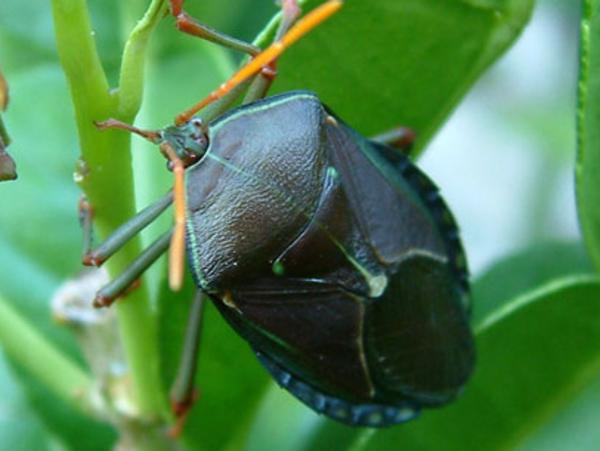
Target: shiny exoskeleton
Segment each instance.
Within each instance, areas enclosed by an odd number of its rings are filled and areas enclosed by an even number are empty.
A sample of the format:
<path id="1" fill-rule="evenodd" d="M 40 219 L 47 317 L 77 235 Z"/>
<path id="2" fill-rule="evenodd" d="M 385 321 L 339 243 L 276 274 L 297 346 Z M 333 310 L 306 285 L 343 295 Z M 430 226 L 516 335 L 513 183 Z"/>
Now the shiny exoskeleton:
<path id="1" fill-rule="evenodd" d="M 296 91 L 254 102 L 233 110 L 208 125 L 208 147 L 204 155 L 186 170 L 187 215 L 186 234 L 188 256 L 196 284 L 209 295 L 228 322 L 245 338 L 277 382 L 313 409 L 347 424 L 379 427 L 399 423 L 414 417 L 421 408 L 446 404 L 458 395 L 472 372 L 475 356 L 473 339 L 469 326 L 469 300 L 466 261 L 453 217 L 432 182 L 401 153 L 367 139 L 343 123 L 310 92 Z"/>

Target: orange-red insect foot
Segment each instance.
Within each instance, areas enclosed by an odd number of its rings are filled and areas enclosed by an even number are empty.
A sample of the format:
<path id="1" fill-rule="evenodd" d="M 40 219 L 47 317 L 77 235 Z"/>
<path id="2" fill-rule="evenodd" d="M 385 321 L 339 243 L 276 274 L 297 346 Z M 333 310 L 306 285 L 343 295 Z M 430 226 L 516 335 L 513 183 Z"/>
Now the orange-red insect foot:
<path id="1" fill-rule="evenodd" d="M 173 438 L 177 438 L 181 436 L 188 416 L 191 409 L 198 399 L 199 398 L 199 394 L 198 390 L 194 390 L 191 397 L 186 400 L 182 401 L 178 401 L 174 400 L 171 401 L 171 407 L 172 411 L 176 418 L 176 420 L 172 427 L 168 430 L 168 435 Z"/>

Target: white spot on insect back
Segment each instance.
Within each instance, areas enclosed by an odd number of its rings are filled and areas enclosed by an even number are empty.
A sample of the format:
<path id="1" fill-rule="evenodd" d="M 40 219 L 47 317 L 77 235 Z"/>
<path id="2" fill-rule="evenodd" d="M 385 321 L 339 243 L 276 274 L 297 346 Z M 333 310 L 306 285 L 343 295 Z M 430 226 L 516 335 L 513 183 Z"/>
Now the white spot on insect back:
<path id="1" fill-rule="evenodd" d="M 232 295 L 231 291 L 227 290 L 226 290 L 224 294 L 222 295 L 221 299 L 224 305 L 236 311 L 241 314 L 241 312 L 235 302 Z"/>
<path id="2" fill-rule="evenodd" d="M 327 115 L 325 119 L 325 121 L 326 123 L 336 127 L 338 126 L 338 123 L 336 119 L 332 116 L 331 115 Z"/>
<path id="3" fill-rule="evenodd" d="M 367 278 L 368 283 L 370 292 L 369 294 L 371 298 L 376 298 L 380 296 L 384 293 L 388 283 L 388 278 L 383 274 L 375 276 L 371 276 Z"/>

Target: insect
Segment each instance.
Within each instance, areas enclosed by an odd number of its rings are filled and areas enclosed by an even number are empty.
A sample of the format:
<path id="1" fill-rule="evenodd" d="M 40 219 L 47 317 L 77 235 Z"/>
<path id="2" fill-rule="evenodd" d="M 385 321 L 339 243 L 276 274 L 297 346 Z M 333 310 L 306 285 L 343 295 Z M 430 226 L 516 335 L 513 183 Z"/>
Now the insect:
<path id="1" fill-rule="evenodd" d="M 103 128 L 124 128 L 157 143 L 176 176 L 173 192 L 143 210 L 83 259 L 89 264 L 100 264 L 174 202 L 176 225 L 142 253 L 129 270 L 98 292 L 96 305 L 109 305 L 155 260 L 170 247 L 170 282 L 175 288 L 180 284 L 183 237 L 192 274 L 200 292 L 208 296 L 223 316 L 247 342 L 277 382 L 313 410 L 350 425 L 381 427 L 401 423 L 415 417 L 421 408 L 445 404 L 459 395 L 473 368 L 475 351 L 469 324 L 469 292 L 466 261 L 454 219 L 433 183 L 398 150 L 364 137 L 344 123 L 310 91 L 296 91 L 264 98 L 278 53 L 295 38 L 339 8 L 342 2 L 331 0 L 295 23 L 296 2 L 283 2 L 283 18 L 273 46 L 263 52 L 252 51 L 253 60 L 206 99 L 178 117 L 176 124 L 159 131 L 145 131 L 111 119 L 98 125 Z M 206 122 L 192 115 L 213 100 L 225 104 L 229 95 L 253 77 L 250 100 Z M 176 410 L 183 414 L 192 402 L 191 383 L 194 369 L 187 368 L 172 390 Z M 204 30 L 181 11 L 181 2 L 171 2 L 172 12 L 199 36 Z M 203 299 L 199 294 L 194 305 L 198 317 Z M 198 318 L 193 323 L 198 335 Z"/>

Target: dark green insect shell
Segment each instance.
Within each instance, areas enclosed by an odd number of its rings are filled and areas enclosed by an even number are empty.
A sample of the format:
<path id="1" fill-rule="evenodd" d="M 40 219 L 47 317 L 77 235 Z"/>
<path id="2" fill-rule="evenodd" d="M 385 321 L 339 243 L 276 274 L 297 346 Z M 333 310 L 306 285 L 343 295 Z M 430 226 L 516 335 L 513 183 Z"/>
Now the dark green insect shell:
<path id="1" fill-rule="evenodd" d="M 187 170 L 187 247 L 195 282 L 210 296 L 225 318 L 248 343 L 277 382 L 314 410 L 349 425 L 380 427 L 404 422 L 417 415 L 421 407 L 439 406 L 457 397 L 473 370 L 475 354 L 469 323 L 469 300 L 466 262 L 454 219 L 432 182 L 398 151 L 369 141 L 334 116 L 312 92 L 296 91 L 258 101 L 233 110 L 209 125 L 209 146 L 203 158 Z"/>

